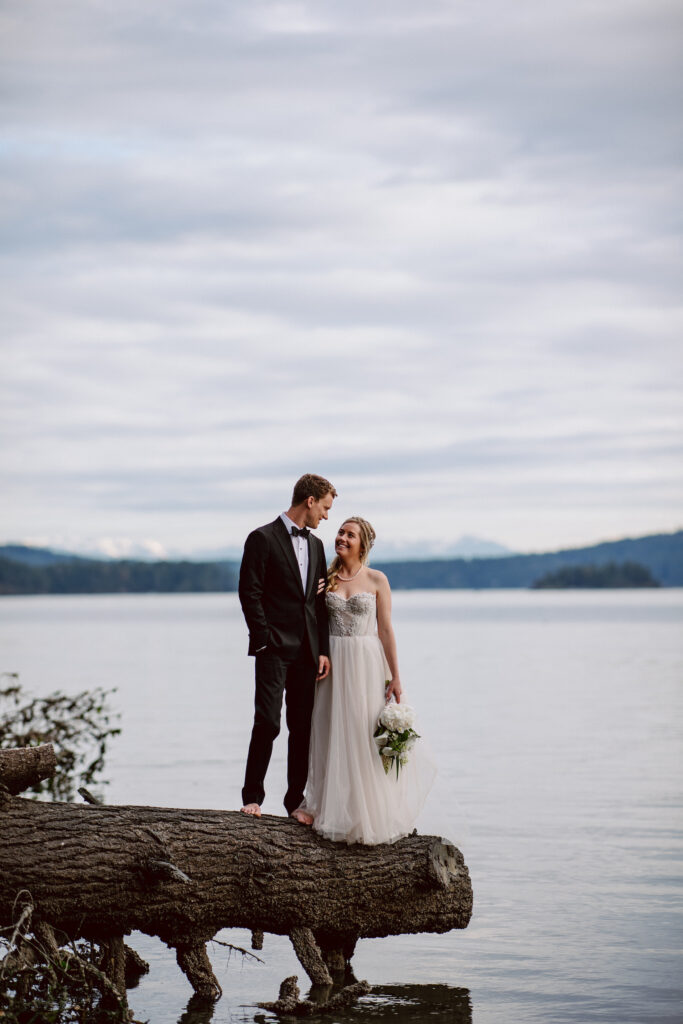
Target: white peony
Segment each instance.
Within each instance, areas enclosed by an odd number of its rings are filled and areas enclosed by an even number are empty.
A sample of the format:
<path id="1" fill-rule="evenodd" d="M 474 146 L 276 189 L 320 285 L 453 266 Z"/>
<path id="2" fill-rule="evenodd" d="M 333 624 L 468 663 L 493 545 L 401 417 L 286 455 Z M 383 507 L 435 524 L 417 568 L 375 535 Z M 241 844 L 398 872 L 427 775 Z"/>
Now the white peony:
<path id="1" fill-rule="evenodd" d="M 401 732 L 414 727 L 415 714 L 413 708 L 406 704 L 390 703 L 381 712 L 379 720 L 382 726 L 392 732 Z"/>
<path id="2" fill-rule="evenodd" d="M 409 761 L 408 752 L 419 737 L 414 728 L 415 716 L 413 708 L 408 705 L 393 702 L 386 705 L 381 712 L 374 736 L 386 775 L 395 768 L 397 778 L 400 768 L 405 766 Z"/>

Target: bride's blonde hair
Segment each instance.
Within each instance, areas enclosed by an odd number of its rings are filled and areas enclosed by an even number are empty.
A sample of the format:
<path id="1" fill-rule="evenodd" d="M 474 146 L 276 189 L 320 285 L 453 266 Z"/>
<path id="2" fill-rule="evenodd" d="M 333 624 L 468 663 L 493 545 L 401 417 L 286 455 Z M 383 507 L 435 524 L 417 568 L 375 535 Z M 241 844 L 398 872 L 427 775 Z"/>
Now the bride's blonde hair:
<path id="1" fill-rule="evenodd" d="M 360 549 L 360 557 L 362 565 L 367 565 L 370 551 L 376 538 L 376 534 L 370 523 L 366 520 L 359 516 L 346 517 L 342 525 L 346 523 L 356 523 L 359 529 Z M 342 568 L 342 563 L 338 556 L 335 556 L 329 567 L 327 577 L 328 585 L 327 589 L 333 591 L 337 589 L 337 578 Z"/>

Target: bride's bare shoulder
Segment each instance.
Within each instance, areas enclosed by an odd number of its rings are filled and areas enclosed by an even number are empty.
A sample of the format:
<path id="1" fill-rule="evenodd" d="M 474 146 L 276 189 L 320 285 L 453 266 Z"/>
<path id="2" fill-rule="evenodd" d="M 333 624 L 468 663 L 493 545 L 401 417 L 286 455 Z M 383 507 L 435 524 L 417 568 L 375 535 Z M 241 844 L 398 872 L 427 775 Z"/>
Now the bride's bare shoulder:
<path id="1" fill-rule="evenodd" d="M 368 574 L 370 582 L 379 590 L 389 588 L 389 583 L 387 577 L 382 571 L 368 567 Z"/>

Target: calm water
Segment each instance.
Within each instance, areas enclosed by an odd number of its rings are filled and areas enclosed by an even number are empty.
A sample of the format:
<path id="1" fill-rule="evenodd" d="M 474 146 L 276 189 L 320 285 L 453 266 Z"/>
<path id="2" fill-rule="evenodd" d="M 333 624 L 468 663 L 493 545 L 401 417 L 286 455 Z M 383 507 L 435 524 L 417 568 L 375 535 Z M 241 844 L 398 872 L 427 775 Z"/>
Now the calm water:
<path id="1" fill-rule="evenodd" d="M 456 840 L 474 879 L 475 911 L 469 929 L 440 936 L 410 936 L 360 942 L 354 961 L 356 974 L 374 985 L 373 994 L 353 1011 L 328 1020 L 432 1022 L 683 1022 L 683 788 L 680 775 L 683 732 L 683 590 L 652 592 L 416 592 L 395 594 L 395 620 L 404 685 L 440 766 L 440 778 L 418 827 Z M 35 694 L 95 686 L 118 687 L 113 702 L 122 715 L 123 734 L 112 746 L 107 766 L 107 802 L 236 809 L 252 717 L 252 662 L 246 658 L 246 635 L 236 595 L 126 596 L 5 598 L 0 602 L 0 671 L 18 671 L 25 689 Z M 304 977 L 286 939 L 266 935 L 263 964 L 244 962 L 216 945 L 210 953 L 225 994 L 211 1016 L 187 1006 L 191 992 L 171 953 L 158 941 L 136 933 L 131 940 L 153 968 L 129 998 L 137 1018 L 157 1024 L 272 1020 L 253 1004 L 276 998 L 280 981 L 292 973 Z M 265 811 L 279 814 L 284 787 L 284 740 L 281 735 L 271 767 Z M 224 940 L 247 947 L 250 934 L 235 929 L 219 935 Z"/>

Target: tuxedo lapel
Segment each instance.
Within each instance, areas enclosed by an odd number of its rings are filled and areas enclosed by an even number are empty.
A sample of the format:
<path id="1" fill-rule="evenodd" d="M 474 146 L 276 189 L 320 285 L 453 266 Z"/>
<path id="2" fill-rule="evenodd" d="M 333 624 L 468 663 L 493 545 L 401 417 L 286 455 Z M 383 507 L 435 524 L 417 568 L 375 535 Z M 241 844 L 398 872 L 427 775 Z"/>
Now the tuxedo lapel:
<path id="1" fill-rule="evenodd" d="M 275 535 L 284 553 L 285 558 L 296 578 L 300 587 L 302 587 L 301 574 L 294 553 L 291 537 L 288 533 L 285 525 L 279 516 L 273 523 Z M 309 547 L 309 578 L 310 580 L 311 554 Z"/>
<path id="2" fill-rule="evenodd" d="M 315 581 L 317 562 L 317 558 L 316 543 L 311 533 L 308 540 L 309 549 L 308 554 L 308 566 L 306 590 L 305 593 L 308 598 Z"/>

